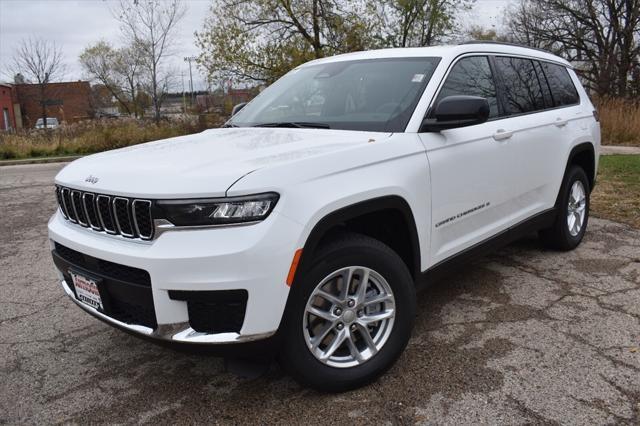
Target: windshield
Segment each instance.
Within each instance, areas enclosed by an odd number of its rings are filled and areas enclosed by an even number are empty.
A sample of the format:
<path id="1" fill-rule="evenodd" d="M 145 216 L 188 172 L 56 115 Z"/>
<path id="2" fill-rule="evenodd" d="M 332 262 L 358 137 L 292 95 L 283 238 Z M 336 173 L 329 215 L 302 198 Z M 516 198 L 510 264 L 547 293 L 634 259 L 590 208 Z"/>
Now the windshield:
<path id="1" fill-rule="evenodd" d="M 420 97 L 440 59 L 431 57 L 395 58 L 336 62 L 300 67 L 290 72 L 265 90 L 230 120 L 229 125 L 243 127 L 252 126 L 312 127 L 351 130 L 398 132 L 404 130 Z"/>

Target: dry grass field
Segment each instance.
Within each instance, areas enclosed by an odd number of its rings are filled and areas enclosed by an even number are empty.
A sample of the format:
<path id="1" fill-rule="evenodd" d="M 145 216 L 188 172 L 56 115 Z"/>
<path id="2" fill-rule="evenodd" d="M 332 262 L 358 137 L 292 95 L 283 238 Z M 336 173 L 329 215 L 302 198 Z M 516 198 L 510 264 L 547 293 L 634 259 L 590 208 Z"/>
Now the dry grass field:
<path id="1" fill-rule="evenodd" d="M 597 102 L 597 107 L 600 118 L 602 134 L 602 144 L 607 145 L 640 146 L 640 101 L 636 102 L 632 102 L 621 99 L 609 99 Z"/>
<path id="2" fill-rule="evenodd" d="M 218 116 L 195 116 L 182 119 L 163 120 L 157 124 L 149 120 L 119 119 L 90 120 L 71 124 L 66 124 L 56 129 L 20 131 L 16 133 L 0 133 L 0 159 L 16 159 L 55 156 L 89 154 L 136 144 L 156 140 L 199 132 L 208 128 L 220 126 L 223 122 Z"/>

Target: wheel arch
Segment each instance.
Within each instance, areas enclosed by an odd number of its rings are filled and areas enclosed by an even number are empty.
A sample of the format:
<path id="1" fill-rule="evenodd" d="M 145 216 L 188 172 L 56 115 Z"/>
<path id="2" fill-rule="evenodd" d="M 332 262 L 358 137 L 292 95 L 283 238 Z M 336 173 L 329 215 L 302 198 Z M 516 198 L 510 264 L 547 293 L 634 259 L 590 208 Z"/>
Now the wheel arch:
<path id="1" fill-rule="evenodd" d="M 314 254 L 326 239 L 338 232 L 355 232 L 370 236 L 379 240 L 388 245 L 402 258 L 414 279 L 419 275 L 421 266 L 420 261 L 420 248 L 416 222 L 410 206 L 406 200 L 400 196 L 394 195 L 389 195 L 361 201 L 335 210 L 322 217 L 314 226 L 306 239 L 294 281 L 305 268 L 309 266 Z M 390 235 L 389 230 L 395 231 Z"/>
<path id="2" fill-rule="evenodd" d="M 596 174 L 596 167 L 595 148 L 593 142 L 582 142 L 573 147 L 570 152 L 567 161 L 564 174 L 563 175 L 563 182 L 569 170 L 572 165 L 577 165 L 583 168 L 589 180 L 590 191 L 592 190 L 596 179 L 595 172 Z"/>

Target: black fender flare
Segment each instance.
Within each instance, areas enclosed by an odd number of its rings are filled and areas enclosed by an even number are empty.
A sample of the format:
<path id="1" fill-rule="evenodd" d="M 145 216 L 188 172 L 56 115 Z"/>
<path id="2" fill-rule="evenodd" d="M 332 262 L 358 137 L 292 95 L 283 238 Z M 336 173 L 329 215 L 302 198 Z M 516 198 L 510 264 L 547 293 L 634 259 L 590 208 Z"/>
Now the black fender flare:
<path id="1" fill-rule="evenodd" d="M 588 152 L 592 155 L 594 160 L 593 169 L 593 176 L 588 176 L 591 180 L 591 186 L 590 191 L 592 191 L 595 184 L 596 179 L 595 172 L 595 150 L 593 142 L 583 142 L 574 146 L 571 150 L 568 156 L 565 168 L 560 186 L 556 200 L 555 205 L 556 209 L 559 205 L 560 199 L 560 189 L 565 179 L 570 167 L 573 162 L 574 158 L 579 154 L 584 152 Z"/>
<path id="2" fill-rule="evenodd" d="M 574 158 L 579 154 L 583 152 L 588 152 L 592 155 L 593 159 L 593 168 L 594 176 L 589 176 L 592 181 L 592 190 L 596 179 L 595 172 L 595 165 L 596 161 L 595 154 L 595 148 L 593 142 L 583 142 L 573 147 L 569 155 L 566 166 L 565 171 L 565 175 L 568 171 L 569 165 L 572 164 Z"/>
<path id="3" fill-rule="evenodd" d="M 371 213 L 386 210 L 392 210 L 399 211 L 404 219 L 408 227 L 409 238 L 409 242 L 411 250 L 411 258 L 414 270 L 410 271 L 415 278 L 419 275 L 421 266 L 420 261 L 420 249 L 418 233 L 414 216 L 410 206 L 404 198 L 396 195 L 390 195 L 370 199 L 358 202 L 338 209 L 328 214 L 318 221 L 311 231 L 305 242 L 296 275 L 305 269 L 305 263 L 308 263 L 325 235 L 331 229 L 357 217 Z"/>

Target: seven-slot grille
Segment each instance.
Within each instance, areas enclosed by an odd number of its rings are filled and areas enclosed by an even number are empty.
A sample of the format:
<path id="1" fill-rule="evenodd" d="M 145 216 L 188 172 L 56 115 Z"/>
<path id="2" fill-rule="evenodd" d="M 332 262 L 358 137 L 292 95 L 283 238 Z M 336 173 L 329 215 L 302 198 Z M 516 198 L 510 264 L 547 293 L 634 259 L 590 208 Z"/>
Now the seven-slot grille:
<path id="1" fill-rule="evenodd" d="M 145 240 L 152 240 L 154 231 L 153 220 L 151 214 L 151 200 L 133 199 L 81 191 L 59 186 L 56 186 L 56 195 L 59 207 L 65 219 L 86 228 L 114 235 L 120 235 L 127 238 L 137 238 Z"/>

